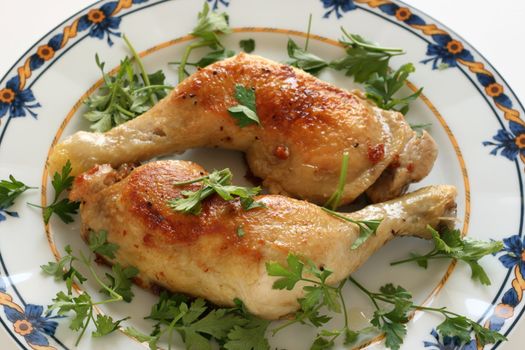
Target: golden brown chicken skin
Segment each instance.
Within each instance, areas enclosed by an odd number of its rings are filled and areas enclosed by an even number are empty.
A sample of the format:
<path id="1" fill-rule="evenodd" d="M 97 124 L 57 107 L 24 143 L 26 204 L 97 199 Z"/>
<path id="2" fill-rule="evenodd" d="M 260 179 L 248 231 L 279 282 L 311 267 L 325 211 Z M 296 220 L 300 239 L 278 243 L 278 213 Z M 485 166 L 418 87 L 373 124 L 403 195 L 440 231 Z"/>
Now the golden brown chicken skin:
<path id="1" fill-rule="evenodd" d="M 322 81 L 300 70 L 253 55 L 240 54 L 232 58 L 218 62 L 198 71 L 178 85 L 172 93 L 143 115 L 104 133 L 78 132 L 57 145 L 49 158 L 49 165 L 52 172 L 60 169 L 68 159 L 72 162 L 73 171 L 76 175 L 98 164 L 109 164 L 116 166 L 125 163 L 141 161 L 157 156 L 199 147 L 217 147 L 244 151 L 252 174 L 263 179 L 263 184 L 271 193 L 288 195 L 320 204 L 324 203 L 335 190 L 340 172 L 343 153 L 348 151 L 350 160 L 342 202 L 346 204 L 371 187 L 370 196 L 374 201 L 389 199 L 405 190 L 408 184 L 420 180 L 430 172 L 437 154 L 434 142 L 428 134 L 419 142 L 409 142 L 417 138 L 400 113 L 380 109 L 372 105 L 358 92 L 349 92 Z M 255 124 L 241 128 L 228 112 L 228 108 L 237 105 L 234 93 L 236 84 L 255 89 L 256 106 L 261 125 Z M 378 191 L 373 191 L 373 185 L 384 171 L 397 163 L 411 171 L 396 170 L 382 180 Z M 404 161 L 412 158 L 425 158 L 418 162 Z"/>
<path id="2" fill-rule="evenodd" d="M 143 286 L 159 285 L 170 290 L 205 298 L 218 305 L 232 305 L 235 298 L 241 299 L 252 314 L 269 319 L 276 319 L 296 311 L 299 306 L 296 299 L 302 296 L 302 285 L 298 284 L 291 292 L 271 289 L 275 278 L 267 275 L 265 263 L 273 260 L 286 265 L 286 257 L 291 253 L 310 259 L 316 264 L 335 271 L 328 281 L 335 284 L 348 276 L 389 240 L 397 236 L 412 235 L 429 238 L 426 225 L 438 226 L 443 216 L 447 216 L 455 207 L 456 189 L 451 186 L 435 186 L 426 188 L 389 202 L 370 206 L 351 214 L 342 214 L 355 219 L 383 219 L 376 233 L 357 249 L 350 249 L 360 232 L 357 226 L 330 215 L 314 204 L 278 195 L 265 195 L 256 197 L 267 207 L 244 211 L 237 200 L 226 201 L 214 195 L 203 202 L 201 214 L 197 216 L 173 211 L 168 205 L 168 200 L 179 197 L 182 190 L 197 190 L 200 183 L 174 187 L 175 182 L 184 181 L 202 176 L 206 171 L 195 163 L 181 161 L 159 161 L 146 164 L 135 169 L 114 170 L 108 165 L 97 166 L 76 178 L 69 198 L 81 201 L 82 234 L 85 239 L 89 231 L 108 230 L 108 240 L 120 246 L 115 260 L 126 266 L 132 265 L 138 268 Z M 241 237 L 236 233 L 241 226 L 246 234 Z"/>

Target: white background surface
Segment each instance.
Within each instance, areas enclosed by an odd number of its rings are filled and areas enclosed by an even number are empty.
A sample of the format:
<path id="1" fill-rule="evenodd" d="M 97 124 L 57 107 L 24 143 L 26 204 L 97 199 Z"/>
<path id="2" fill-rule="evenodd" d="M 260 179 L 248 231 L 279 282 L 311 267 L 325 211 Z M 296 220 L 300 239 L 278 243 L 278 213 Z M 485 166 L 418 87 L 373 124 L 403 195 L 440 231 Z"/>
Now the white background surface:
<path id="1" fill-rule="evenodd" d="M 407 3 L 425 12 L 447 26 L 460 35 L 481 52 L 495 67 L 507 81 L 521 100 L 525 101 L 525 75 L 523 71 L 525 52 L 525 1 L 507 0 L 492 1 L 484 0 L 441 0 L 437 1 L 421 0 L 406 0 Z M 4 74 L 26 50 L 42 36 L 59 23 L 91 3 L 93 0 L 54 0 L 50 1 L 28 0 L 19 0 L 15 1 L 2 1 L 0 8 L 0 32 L 2 37 L 0 55 L 0 77 Z M 524 349 L 520 335 L 525 336 L 525 321 L 514 330 L 514 338 L 502 348 L 508 350 Z M 0 329 L 0 349 L 9 350 L 5 344 L 13 344 Z"/>

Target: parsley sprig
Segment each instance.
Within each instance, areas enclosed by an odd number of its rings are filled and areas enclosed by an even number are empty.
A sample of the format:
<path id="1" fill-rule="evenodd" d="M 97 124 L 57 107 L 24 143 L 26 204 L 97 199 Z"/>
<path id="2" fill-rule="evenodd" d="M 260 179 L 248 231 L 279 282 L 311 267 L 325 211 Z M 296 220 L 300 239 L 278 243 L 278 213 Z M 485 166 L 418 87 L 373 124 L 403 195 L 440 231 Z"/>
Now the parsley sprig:
<path id="1" fill-rule="evenodd" d="M 489 278 L 482 266 L 478 262 L 482 257 L 499 252 L 503 247 L 502 241 L 484 241 L 467 238 L 462 238 L 461 232 L 456 229 L 446 229 L 441 232 L 437 231 L 430 226 L 426 228 L 431 232 L 435 246 L 433 250 L 423 255 L 412 253 L 410 258 L 390 263 L 396 265 L 409 262 L 416 262 L 420 267 L 427 268 L 429 260 L 440 259 L 454 259 L 462 261 L 468 264 L 471 269 L 471 276 L 473 280 L 477 280 L 484 285 L 490 285 L 491 283 Z"/>
<path id="2" fill-rule="evenodd" d="M 382 220 L 383 219 L 359 220 L 354 220 L 348 217 L 334 211 L 340 204 L 346 182 L 347 172 L 348 170 L 349 156 L 348 152 L 343 153 L 340 175 L 336 190 L 325 204 L 322 209 L 328 213 L 342 220 L 358 225 L 360 230 L 360 234 L 351 247 L 351 249 L 356 249 L 370 237 L 375 234 Z"/>
<path id="3" fill-rule="evenodd" d="M 136 117 L 151 109 L 158 100 L 166 96 L 166 91 L 173 88 L 165 84 L 165 74 L 160 70 L 152 74 L 147 74 L 142 61 L 134 48 L 126 36 L 124 34 L 123 38 L 128 48 L 132 54 L 132 59 L 126 57 L 120 62 L 120 66 L 116 75 L 111 76 L 104 71 L 105 63 L 100 61 L 98 54 L 94 56 L 97 65 L 101 71 L 104 81 L 104 85 L 99 89 L 98 94 L 89 97 L 85 102 L 88 110 L 83 117 L 92 122 L 91 129 L 100 132 L 104 132 L 112 128 Z M 135 74 L 134 63 L 138 66 L 139 74 Z"/>
<path id="4" fill-rule="evenodd" d="M 247 53 L 250 53 L 254 51 L 255 49 L 256 44 L 254 39 L 250 38 L 248 39 L 246 39 L 240 40 L 239 45 L 242 50 Z"/>
<path id="5" fill-rule="evenodd" d="M 349 153 L 344 151 L 341 164 L 341 169 L 337 187 L 332 195 L 324 205 L 324 207 L 332 210 L 336 210 L 339 207 L 346 183 L 347 173 L 348 173 L 349 157 Z"/>
<path id="6" fill-rule="evenodd" d="M 229 168 L 218 171 L 214 171 L 206 176 L 186 181 L 174 183 L 175 186 L 181 186 L 201 182 L 202 186 L 199 190 L 193 191 L 181 191 L 182 197 L 170 200 L 168 204 L 173 210 L 195 215 L 199 215 L 201 211 L 202 201 L 213 194 L 217 194 L 223 199 L 227 201 L 239 198 L 241 206 L 244 210 L 249 210 L 257 208 L 265 207 L 263 203 L 255 201 L 253 197 L 261 191 L 261 187 L 255 187 L 251 188 L 231 185 L 233 176 Z"/>
<path id="7" fill-rule="evenodd" d="M 214 339 L 220 343 L 225 350 L 266 350 L 270 348 L 265 335 L 266 330 L 270 322 L 265 320 L 259 319 L 249 314 L 240 301 L 236 300 L 236 308 L 216 308 L 212 307 L 200 298 L 191 301 L 183 295 L 163 292 L 160 297 L 159 302 L 153 306 L 150 315 L 145 318 L 157 321 L 150 336 L 130 327 L 124 331 L 141 342 L 147 342 L 151 350 L 155 350 L 162 337 L 166 337 L 168 341 L 168 349 L 171 349 L 174 331 L 179 334 L 188 349 L 211 350 L 210 338 Z"/>
<path id="8" fill-rule="evenodd" d="M 346 55 L 341 58 L 330 62 L 307 51 L 311 25 L 311 15 L 310 17 L 306 42 L 304 49 L 300 48 L 291 38 L 286 46 L 290 60 L 286 62 L 311 74 L 316 75 L 326 68 L 330 68 L 340 71 L 344 71 L 346 76 L 353 77 L 356 82 L 364 84 L 368 98 L 375 102 L 379 107 L 389 110 L 395 110 L 404 114 L 408 112 L 409 104 L 421 94 L 422 88 L 411 95 L 400 97 L 399 92 L 404 85 L 408 76 L 416 70 L 411 63 L 405 64 L 395 71 L 391 71 L 389 64 L 392 57 L 406 54 L 403 50 L 398 48 L 383 47 L 356 34 L 349 33 L 342 27 L 343 38 L 340 42 L 344 46 Z"/>
<path id="9" fill-rule="evenodd" d="M 306 39 L 304 48 L 300 48 L 298 44 L 290 38 L 289 39 L 287 45 L 287 52 L 290 59 L 286 63 L 292 66 L 296 67 L 305 71 L 313 75 L 317 75 L 319 73 L 325 68 L 329 66 L 329 63 L 324 60 L 316 55 L 308 52 L 308 48 L 311 30 L 312 19 L 312 15 L 310 14 L 308 22 L 308 27 Z"/>
<path id="10" fill-rule="evenodd" d="M 9 175 L 9 180 L 1 180 L 0 183 L 0 221 L 2 221 L 6 218 L 1 213 L 2 212 L 10 216 L 19 216 L 16 212 L 6 210 L 10 207 L 15 203 L 15 201 L 21 194 L 30 189 L 36 189 L 36 187 L 32 187 L 28 186 L 22 182 L 15 179 L 14 175 Z"/>
<path id="11" fill-rule="evenodd" d="M 343 38 L 340 42 L 345 46 L 346 55 L 340 59 L 332 62 L 330 65 L 333 69 L 344 71 L 347 76 L 352 76 L 357 83 L 365 83 L 371 78 L 373 74 L 384 76 L 388 73 L 390 60 L 392 57 L 405 54 L 403 50 L 399 48 L 392 48 L 382 47 L 377 44 L 367 40 L 360 35 L 348 33 L 342 26 Z"/>
<path id="12" fill-rule="evenodd" d="M 43 217 L 45 224 L 48 224 L 52 215 L 55 214 L 66 224 L 73 222 L 74 220 L 72 216 L 76 214 L 80 205 L 80 202 L 71 201 L 67 198 L 61 198 L 63 193 L 70 189 L 74 180 L 74 176 L 71 176 L 71 162 L 68 160 L 61 170 L 61 172 L 55 172 L 52 181 L 52 187 L 54 188 L 55 194 L 54 198 L 51 204 L 45 207 L 30 203 L 27 203 L 31 206 L 41 208 L 43 213 Z"/>
<path id="13" fill-rule="evenodd" d="M 201 67 L 211 63 L 215 60 L 220 60 L 234 55 L 233 51 L 225 49 L 219 39 L 219 35 L 226 34 L 231 32 L 228 21 L 228 15 L 225 13 L 219 13 L 210 10 L 209 5 L 205 2 L 202 10 L 198 15 L 198 23 L 191 33 L 199 40 L 187 46 L 179 64 L 178 71 L 178 78 L 180 83 L 188 75 L 186 68 L 190 54 L 194 50 L 201 47 L 208 47 L 215 51 L 206 56 L 206 59 L 200 61 L 194 65 Z"/>
<path id="14" fill-rule="evenodd" d="M 382 219 L 359 220 L 355 220 L 336 212 L 327 208 L 321 208 L 325 211 L 331 215 L 336 217 L 342 220 L 349 222 L 358 226 L 360 230 L 358 238 L 354 242 L 351 247 L 351 249 L 355 249 L 362 245 L 369 238 L 376 233 L 377 229 L 381 223 Z"/>
<path id="15" fill-rule="evenodd" d="M 343 336 L 345 345 L 349 345 L 356 341 L 357 337 L 357 333 L 349 328 L 348 321 L 348 316 L 342 290 L 345 284 L 346 280 L 341 281 L 338 286 L 332 286 L 326 283 L 328 278 L 332 273 L 331 269 L 319 269 L 311 260 L 305 264 L 297 255 L 289 254 L 287 258 L 287 267 L 277 262 L 266 262 L 266 271 L 269 276 L 280 277 L 273 284 L 273 289 L 281 289 L 292 290 L 298 282 L 305 282 L 308 284 L 303 287 L 304 294 L 303 298 L 298 299 L 300 310 L 296 312 L 295 317 L 272 330 L 274 335 L 283 329 L 293 324 L 298 323 L 305 324 L 309 323 L 315 327 L 319 327 L 330 321 L 331 317 L 320 312 L 323 308 L 336 313 L 343 313 L 344 319 L 344 324 L 340 329 L 332 330 L 321 330 L 318 334 L 312 346 L 313 349 L 327 349 L 331 348 L 338 337 Z"/>
<path id="16" fill-rule="evenodd" d="M 93 266 L 93 262 L 95 253 L 107 258 L 114 259 L 118 246 L 107 241 L 107 231 L 96 232 L 91 231 L 88 238 L 90 250 L 90 254 L 86 257 L 81 251 L 77 257 L 70 246 L 65 247 L 66 254 L 57 262 L 50 262 L 40 267 L 45 274 L 56 277 L 55 279 L 64 281 L 67 287 L 67 293 L 60 291 L 53 300 L 53 304 L 48 307 L 49 312 L 56 310 L 58 315 L 66 315 L 71 312 L 75 314 L 70 323 L 69 328 L 80 333 L 76 341 L 77 346 L 91 322 L 96 327 L 91 336 L 100 337 L 115 331 L 126 318 L 115 320 L 109 316 L 99 314 L 95 315 L 95 308 L 100 305 L 122 301 L 130 302 L 134 296 L 131 290 L 131 279 L 139 273 L 135 267 L 123 267 L 116 262 L 112 267 L 113 274 L 106 273 L 106 281 L 98 275 Z M 101 288 L 101 293 L 107 294 L 110 298 L 96 302 L 86 291 L 77 296 L 73 295 L 72 288 L 75 283 L 82 284 L 88 280 L 81 272 L 76 265 L 88 270 L 90 275 Z"/>
<path id="17" fill-rule="evenodd" d="M 235 106 L 228 108 L 230 115 L 237 120 L 237 125 L 242 128 L 251 124 L 260 124 L 259 118 L 257 114 L 256 105 L 256 99 L 255 90 L 246 87 L 238 83 L 235 87 L 235 98 L 239 104 Z"/>
<path id="18" fill-rule="evenodd" d="M 373 73 L 365 83 L 366 96 L 377 104 L 381 108 L 388 110 L 395 110 L 405 114 L 407 113 L 411 102 L 418 98 L 422 91 L 422 88 L 410 95 L 402 97 L 394 97 L 405 84 L 406 80 L 411 73 L 415 71 L 413 64 L 407 63 L 394 72 L 388 72 L 384 74 Z"/>
<path id="19" fill-rule="evenodd" d="M 371 292 L 353 278 L 349 277 L 350 281 L 369 297 L 376 310 L 370 322 L 375 327 L 385 333 L 385 347 L 395 350 L 399 349 L 406 335 L 406 324 L 409 320 L 411 310 L 417 310 L 431 312 L 439 314 L 446 318 L 443 322 L 437 326 L 437 330 L 442 336 L 457 337 L 464 343 L 471 341 L 471 334 L 474 333 L 478 345 L 483 347 L 487 344 L 492 344 L 497 342 L 506 340 L 505 336 L 495 331 L 485 328 L 476 322 L 464 316 L 448 310 L 445 308 L 435 308 L 416 305 L 412 302 L 412 296 L 407 290 L 400 286 L 395 286 L 392 284 L 388 284 L 381 287 L 379 292 Z"/>

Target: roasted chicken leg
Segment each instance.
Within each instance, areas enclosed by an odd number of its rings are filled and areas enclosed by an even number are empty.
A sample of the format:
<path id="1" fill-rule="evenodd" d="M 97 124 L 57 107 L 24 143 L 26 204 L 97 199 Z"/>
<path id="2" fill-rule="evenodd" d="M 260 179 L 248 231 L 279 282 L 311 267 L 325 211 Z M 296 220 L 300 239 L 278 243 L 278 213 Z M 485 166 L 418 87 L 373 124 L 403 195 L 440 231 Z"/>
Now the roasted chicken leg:
<path id="1" fill-rule="evenodd" d="M 268 319 L 277 319 L 298 310 L 297 298 L 302 296 L 302 285 L 297 285 L 291 292 L 271 289 L 275 278 L 267 275 L 265 263 L 273 260 L 286 265 L 286 257 L 291 253 L 310 259 L 320 267 L 327 267 L 334 271 L 328 282 L 335 284 L 348 276 L 389 240 L 397 236 L 413 235 L 429 239 L 427 225 L 438 226 L 443 216 L 451 215 L 455 207 L 456 188 L 444 185 L 428 187 L 389 202 L 370 206 L 351 214 L 341 214 L 356 219 L 383 219 L 375 234 L 357 249 L 351 251 L 351 246 L 359 234 L 358 226 L 330 215 L 314 204 L 278 195 L 265 195 L 256 197 L 267 207 L 244 211 L 238 201 L 225 201 L 217 196 L 204 200 L 199 216 L 175 212 L 166 204 L 169 199 L 178 198 L 183 190 L 196 190 L 201 186 L 198 182 L 179 187 L 172 184 L 202 176 L 206 171 L 195 163 L 181 161 L 159 161 L 143 165 L 133 170 L 127 169 L 114 170 L 110 165 L 100 165 L 76 177 L 70 196 L 72 200 L 81 201 L 82 234 L 85 239 L 89 231 L 108 230 L 108 240 L 120 246 L 115 260 L 126 266 L 132 265 L 139 269 L 141 284 L 145 287 L 159 285 L 170 290 L 205 298 L 219 305 L 233 305 L 234 298 L 240 298 L 252 314 Z M 242 227 L 245 233 L 241 238 L 237 234 L 237 227 Z"/>
<path id="2" fill-rule="evenodd" d="M 369 195 L 373 201 L 390 199 L 402 193 L 410 182 L 419 181 L 429 173 L 437 155 L 437 148 L 429 134 L 419 139 L 400 113 L 383 110 L 372 105 L 358 92 L 349 92 L 322 81 L 298 69 L 256 56 L 240 54 L 232 58 L 211 65 L 197 72 L 179 84 L 172 93 L 143 115 L 104 133 L 77 132 L 55 147 L 49 159 L 50 172 L 58 171 L 67 160 L 71 161 L 74 174 L 82 173 L 97 164 L 110 164 L 114 166 L 198 147 L 218 147 L 243 151 L 253 174 L 263 179 L 263 184 L 271 193 L 288 195 L 321 204 L 325 202 L 336 188 L 340 172 L 343 152 L 349 152 L 350 160 L 342 202 L 347 204 L 370 187 Z M 238 104 L 234 96 L 236 84 L 255 89 L 256 107 L 261 124 L 240 128 L 228 112 L 228 108 Z M 374 190 L 374 183 L 387 168 L 389 173 L 380 179 L 379 189 Z"/>

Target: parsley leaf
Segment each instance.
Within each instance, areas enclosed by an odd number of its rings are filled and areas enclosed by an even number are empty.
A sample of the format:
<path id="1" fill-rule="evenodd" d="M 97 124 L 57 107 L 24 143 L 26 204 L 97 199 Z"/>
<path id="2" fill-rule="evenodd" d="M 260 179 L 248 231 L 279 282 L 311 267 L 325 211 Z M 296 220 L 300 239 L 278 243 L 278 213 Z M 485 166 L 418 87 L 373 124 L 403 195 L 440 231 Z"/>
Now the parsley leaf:
<path id="1" fill-rule="evenodd" d="M 243 230 L 242 226 L 239 226 L 237 229 L 236 234 L 237 232 L 237 236 L 241 238 L 244 237 L 245 233 L 244 228 Z"/>
<path id="2" fill-rule="evenodd" d="M 341 29 L 345 38 L 340 42 L 345 46 L 346 56 L 341 59 L 331 62 L 331 67 L 337 70 L 343 70 L 347 76 L 353 76 L 355 81 L 359 83 L 363 83 L 369 80 L 374 73 L 380 76 L 386 76 L 390 59 L 394 56 L 404 54 L 403 49 L 393 48 L 388 48 L 382 47 L 377 44 L 367 40 L 356 34 L 348 34 L 343 27 Z"/>
<path id="3" fill-rule="evenodd" d="M 306 51 L 306 49 L 302 49 L 291 39 L 288 40 L 287 49 L 288 55 L 290 59 L 286 63 L 290 65 L 298 68 L 313 75 L 317 75 L 319 73 L 325 68 L 329 66 L 329 63 L 317 56 L 313 54 Z"/>
<path id="4" fill-rule="evenodd" d="M 61 220 L 66 224 L 70 223 L 74 221 L 73 215 L 77 214 L 78 209 L 81 203 L 72 201 L 64 197 L 62 200 L 53 203 L 43 209 L 43 214 L 44 222 L 47 224 L 53 214 L 58 215 Z"/>
<path id="5" fill-rule="evenodd" d="M 420 137 L 423 132 L 423 130 L 427 130 L 431 128 L 432 124 L 433 123 L 415 124 L 409 123 L 410 126 L 412 130 L 414 130 L 417 134 Z"/>
<path id="6" fill-rule="evenodd" d="M 316 75 L 325 68 L 329 66 L 329 63 L 314 54 L 307 52 L 310 38 L 312 19 L 311 13 L 309 16 L 307 33 L 306 38 L 304 49 L 300 48 L 290 37 L 287 44 L 287 52 L 290 59 L 286 63 L 290 65 L 298 68 L 313 75 Z"/>
<path id="7" fill-rule="evenodd" d="M 94 322 L 96 329 L 92 334 L 93 337 L 101 337 L 109 334 L 113 332 L 119 328 L 120 323 L 130 318 L 131 317 L 127 317 L 116 321 L 115 322 L 111 316 L 103 315 L 99 314 Z"/>
<path id="8" fill-rule="evenodd" d="M 205 2 L 202 10 L 198 15 L 198 23 L 191 33 L 193 35 L 199 40 L 187 46 L 179 64 L 178 71 L 178 78 L 180 83 L 188 75 L 186 68 L 190 54 L 195 49 L 201 47 L 208 47 L 215 50 L 215 56 L 210 56 L 204 61 L 199 61 L 201 65 L 210 62 L 210 57 L 218 60 L 218 56 L 221 51 L 224 56 L 226 56 L 232 52 L 230 51 L 226 51 L 221 43 L 219 39 L 219 35 L 226 34 L 231 32 L 228 21 L 228 15 L 225 13 L 218 13 L 214 11 L 210 11 L 209 5 Z"/>
<path id="9" fill-rule="evenodd" d="M 303 279 L 302 275 L 304 264 L 297 255 L 289 254 L 287 258 L 287 265 L 286 267 L 276 262 L 266 262 L 266 271 L 269 276 L 282 277 L 273 283 L 273 289 L 283 289 L 292 290 L 299 281 Z"/>
<path id="10" fill-rule="evenodd" d="M 382 221 L 382 219 L 362 220 L 354 220 L 346 216 L 344 216 L 334 211 L 327 208 L 321 208 L 325 211 L 331 215 L 336 217 L 342 220 L 355 224 L 359 227 L 359 235 L 352 245 L 350 249 L 356 249 L 364 243 L 370 237 L 375 234 L 378 228 Z"/>
<path id="11" fill-rule="evenodd" d="M 194 64 L 194 65 L 198 67 L 203 68 L 211 64 L 231 57 L 235 55 L 235 51 L 224 49 L 220 49 L 222 50 L 213 51 L 207 54 Z"/>
<path id="12" fill-rule="evenodd" d="M 54 276 L 56 280 L 62 280 L 66 282 L 67 289 L 69 294 L 71 294 L 71 290 L 74 280 L 81 284 L 88 280 L 73 266 L 74 261 L 78 261 L 78 258 L 72 255 L 72 249 L 68 244 L 65 248 L 67 254 L 62 257 L 58 262 L 49 262 L 48 264 L 40 266 L 43 272 L 48 275 Z"/>
<path id="13" fill-rule="evenodd" d="M 239 104 L 235 106 L 228 108 L 230 115 L 237 120 L 239 127 L 242 128 L 251 124 L 261 124 L 256 110 L 256 105 L 255 90 L 247 88 L 242 85 L 238 84 L 235 87 L 235 92 L 234 96 Z"/>
<path id="14" fill-rule="evenodd" d="M 28 203 L 30 206 L 41 208 L 45 224 L 48 224 L 52 215 L 55 214 L 66 224 L 70 223 L 74 221 L 72 215 L 76 214 L 81 203 L 72 201 L 66 198 L 59 200 L 60 196 L 72 186 L 75 177 L 70 175 L 72 170 L 70 161 L 68 160 L 59 173 L 55 172 L 52 179 L 52 185 L 55 191 L 54 201 L 46 207 L 42 207 L 36 204 Z"/>
<path id="15" fill-rule="evenodd" d="M 101 230 L 97 233 L 93 231 L 90 231 L 88 237 L 88 244 L 91 251 L 111 259 L 115 259 L 115 253 L 119 247 L 117 244 L 111 243 L 107 241 L 107 234 L 108 234 L 106 230 Z"/>
<path id="16" fill-rule="evenodd" d="M 113 76 L 109 76 L 104 70 L 105 62 L 101 62 L 98 55 L 95 56 L 95 61 L 101 72 L 104 79 L 104 84 L 99 90 L 97 94 L 89 97 L 85 102 L 88 110 L 84 115 L 85 119 L 89 120 L 92 124 L 90 127 L 93 131 L 104 132 L 109 130 L 114 127 L 137 117 L 150 109 L 160 99 L 166 96 L 166 91 L 173 87 L 165 85 L 165 74 L 160 70 L 152 74 L 146 74 L 143 64 L 135 50 L 127 38 L 123 36 L 128 47 L 133 54 L 134 60 L 138 66 L 141 74 L 136 74 L 132 60 L 126 57 L 121 61 L 117 73 Z"/>
<path id="17" fill-rule="evenodd" d="M 115 264 L 112 269 L 113 274 L 106 273 L 109 283 L 102 280 L 97 274 L 93 267 L 93 259 L 95 253 L 109 257 L 113 256 L 118 246 L 107 242 L 107 231 L 101 231 L 97 234 L 91 231 L 88 239 L 91 252 L 87 258 L 81 252 L 78 257 L 74 255 L 70 246 L 65 246 L 66 254 L 57 262 L 50 262 L 40 267 L 44 273 L 65 281 L 67 288 L 67 294 L 61 291 L 56 294 L 52 305 L 48 306 L 49 313 L 55 309 L 58 315 L 64 316 L 71 312 L 75 313 L 69 325 L 71 330 L 80 331 L 76 344 L 77 346 L 91 322 L 95 326 L 95 330 L 92 334 L 93 337 L 100 337 L 111 333 L 117 329 L 126 318 L 115 321 L 110 316 L 96 315 L 95 306 L 105 304 L 122 301 L 130 301 L 133 296 L 131 289 L 131 280 L 139 271 L 133 267 L 124 268 L 119 264 Z M 81 263 L 89 271 L 91 276 L 101 288 L 101 292 L 111 297 L 101 301 L 96 301 L 85 291 L 77 297 L 72 295 L 72 287 L 74 283 L 83 283 L 87 280 L 73 264 Z"/>
<path id="18" fill-rule="evenodd" d="M 415 71 L 413 64 L 407 63 L 394 72 L 380 75 L 376 73 L 372 74 L 370 78 L 365 83 L 366 96 L 377 104 L 381 108 L 388 110 L 395 110 L 405 114 L 408 112 L 410 102 L 418 98 L 422 91 L 422 88 L 410 95 L 398 98 L 393 96 L 404 86 L 408 76 Z"/>
<path id="19" fill-rule="evenodd" d="M 440 314 L 446 319 L 437 327 L 437 331 L 443 336 L 452 337 L 457 337 L 461 342 L 458 346 L 471 340 L 471 333 L 474 333 L 479 345 L 483 346 L 501 341 L 506 340 L 504 336 L 497 332 L 485 328 L 474 321 L 462 315 L 455 313 L 444 308 L 432 308 L 413 304 L 411 294 L 404 288 L 390 284 L 381 287 L 379 293 L 371 292 L 353 278 L 349 276 L 349 280 L 370 298 L 376 310 L 371 321 L 372 325 L 385 333 L 386 340 L 385 344 L 387 348 L 395 350 L 399 349 L 406 334 L 406 324 L 409 319 L 409 314 L 410 310 L 418 310 L 432 312 Z M 385 308 L 384 304 L 389 304 L 394 307 Z"/>
<path id="20" fill-rule="evenodd" d="M 299 281 L 305 282 L 303 289 L 303 297 L 298 299 L 300 310 L 296 312 L 295 318 L 272 330 L 274 335 L 281 330 L 295 323 L 309 323 L 316 327 L 319 327 L 331 320 L 331 317 L 320 313 L 320 309 L 324 307 L 328 310 L 337 313 L 343 313 L 344 317 L 344 324 L 342 328 L 328 331 L 324 329 L 320 331 L 313 343 L 311 349 L 329 349 L 334 345 L 334 341 L 343 334 L 345 344 L 350 344 L 356 341 L 359 333 L 349 329 L 348 324 L 348 316 L 342 291 L 346 281 L 345 279 L 340 282 L 338 286 L 332 286 L 327 284 L 327 279 L 333 272 L 326 268 L 319 268 L 311 260 L 305 264 L 297 255 L 289 254 L 287 258 L 287 267 L 275 262 L 266 262 L 266 268 L 268 276 L 281 277 L 275 281 L 272 287 L 275 289 L 285 289 L 290 290 L 294 288 Z"/>
<path id="21" fill-rule="evenodd" d="M 408 262 L 415 262 L 420 266 L 426 268 L 429 260 L 446 258 L 455 259 L 465 262 L 470 266 L 472 274 L 471 276 L 473 280 L 477 280 L 484 285 L 490 285 L 490 279 L 478 261 L 485 256 L 499 252 L 503 247 L 502 241 L 482 241 L 469 238 L 462 238 L 460 230 L 446 229 L 439 233 L 429 225 L 427 228 L 431 233 L 435 244 L 435 248 L 427 254 L 423 255 L 412 253 L 410 258 L 390 263 L 396 265 Z"/>
<path id="22" fill-rule="evenodd" d="M 13 175 L 9 175 L 9 180 L 0 180 L 0 211 L 5 213 L 11 216 L 17 216 L 16 212 L 12 212 L 5 210 L 13 205 L 15 201 L 21 194 L 30 189 L 34 189 L 37 187 L 30 187 L 19 181 L 15 179 Z M 6 218 L 0 213 L 0 222 Z"/>
<path id="23" fill-rule="evenodd" d="M 152 334 L 148 336 L 132 328 L 128 328 L 125 332 L 142 342 L 148 342 L 150 349 L 156 349 L 156 344 L 164 334 L 168 336 L 169 348 L 171 344 L 172 332 L 179 333 L 187 349 L 211 350 L 210 338 L 214 339 L 224 346 L 222 347 L 229 350 L 245 349 L 250 350 L 268 350 L 269 346 L 265 334 L 270 321 L 259 319 L 247 312 L 239 300 L 235 300 L 236 308 L 212 308 L 204 300 L 199 298 L 190 303 L 187 297 L 177 294 L 162 293 L 158 303 L 154 305 L 150 314 L 147 318 L 157 321 Z"/>
<path id="24" fill-rule="evenodd" d="M 254 51 L 255 49 L 255 40 L 250 38 L 251 39 L 246 39 L 240 40 L 239 45 L 242 50 L 247 53 L 250 53 Z"/>
<path id="25" fill-rule="evenodd" d="M 112 267 L 113 274 L 106 273 L 106 276 L 109 282 L 108 284 L 109 290 L 103 288 L 99 291 L 110 296 L 115 293 L 121 296 L 124 301 L 129 302 L 133 299 L 134 295 L 131 289 L 132 285 L 132 279 L 137 276 L 139 272 L 137 268 L 130 266 L 123 268 L 119 263 L 115 263 Z"/>
<path id="26" fill-rule="evenodd" d="M 225 13 L 218 13 L 214 11 L 210 11 L 210 9 L 207 3 L 204 3 L 202 11 L 198 15 L 198 22 L 196 26 L 190 34 L 203 39 L 212 41 L 219 42 L 217 34 L 226 34 L 231 32 L 228 21 L 228 15 Z"/>
<path id="27" fill-rule="evenodd" d="M 233 175 L 230 170 L 227 168 L 219 171 L 214 171 L 210 174 L 197 179 L 176 183 L 175 186 L 180 186 L 198 182 L 202 182 L 202 186 L 199 190 L 193 191 L 181 191 L 183 197 L 170 200 L 168 204 L 173 210 L 196 215 L 200 214 L 201 210 L 201 202 L 205 199 L 213 194 L 217 194 L 223 199 L 227 201 L 239 198 L 241 202 L 241 207 L 245 210 L 250 210 L 255 208 L 264 207 L 264 203 L 255 202 L 252 197 L 256 195 L 262 190 L 258 187 L 250 188 L 231 185 Z"/>

